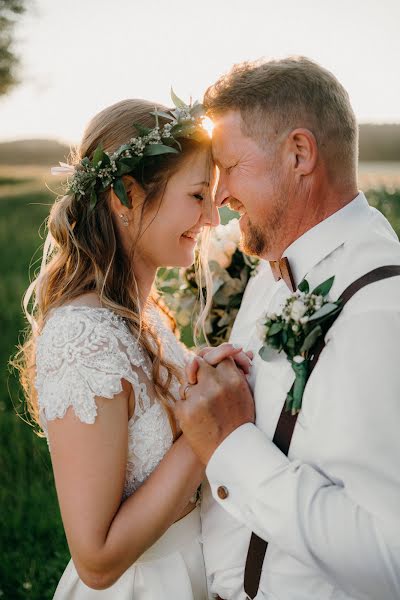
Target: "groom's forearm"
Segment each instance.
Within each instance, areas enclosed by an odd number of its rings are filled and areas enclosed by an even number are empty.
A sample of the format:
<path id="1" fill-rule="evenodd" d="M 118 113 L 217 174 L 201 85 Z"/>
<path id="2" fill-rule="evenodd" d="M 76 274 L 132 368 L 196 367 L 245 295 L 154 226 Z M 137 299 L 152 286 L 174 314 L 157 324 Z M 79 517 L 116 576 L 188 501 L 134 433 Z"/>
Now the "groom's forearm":
<path id="1" fill-rule="evenodd" d="M 400 598 L 400 562 L 399 549 L 392 544 L 395 537 L 392 530 L 350 498 L 342 486 L 336 485 L 310 464 L 290 460 L 283 454 L 253 424 L 246 424 L 231 434 L 217 450 L 208 465 L 207 472 L 214 498 L 233 516 L 260 536 L 303 563 L 317 569 L 335 584 L 356 598 L 383 598 L 393 600 Z"/>

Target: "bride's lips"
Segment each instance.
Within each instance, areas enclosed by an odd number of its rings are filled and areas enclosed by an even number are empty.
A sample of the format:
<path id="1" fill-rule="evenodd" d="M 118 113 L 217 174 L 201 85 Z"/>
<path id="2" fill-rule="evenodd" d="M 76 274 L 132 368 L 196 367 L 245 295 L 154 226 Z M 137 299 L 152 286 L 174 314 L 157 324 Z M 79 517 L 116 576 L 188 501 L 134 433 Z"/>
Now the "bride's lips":
<path id="1" fill-rule="evenodd" d="M 197 241 L 200 231 L 188 231 L 184 233 L 181 237 L 195 244 Z"/>

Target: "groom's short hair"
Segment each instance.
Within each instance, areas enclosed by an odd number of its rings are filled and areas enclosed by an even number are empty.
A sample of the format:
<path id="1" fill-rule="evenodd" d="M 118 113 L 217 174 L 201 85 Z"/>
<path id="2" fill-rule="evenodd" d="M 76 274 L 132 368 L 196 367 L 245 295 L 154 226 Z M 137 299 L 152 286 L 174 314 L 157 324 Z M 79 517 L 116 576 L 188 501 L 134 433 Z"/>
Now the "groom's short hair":
<path id="1" fill-rule="evenodd" d="M 358 127 L 348 94 L 341 84 L 332 73 L 307 57 L 297 56 L 278 60 L 268 60 L 241 63 L 233 67 L 231 71 L 206 90 L 204 103 L 211 117 L 232 110 L 239 110 L 242 118 L 243 133 L 255 139 L 263 146 L 268 140 L 268 133 L 272 130 L 277 134 L 286 130 L 304 127 L 312 131 L 316 139 L 320 152 L 336 171 L 345 171 L 356 172 L 358 152 Z"/>

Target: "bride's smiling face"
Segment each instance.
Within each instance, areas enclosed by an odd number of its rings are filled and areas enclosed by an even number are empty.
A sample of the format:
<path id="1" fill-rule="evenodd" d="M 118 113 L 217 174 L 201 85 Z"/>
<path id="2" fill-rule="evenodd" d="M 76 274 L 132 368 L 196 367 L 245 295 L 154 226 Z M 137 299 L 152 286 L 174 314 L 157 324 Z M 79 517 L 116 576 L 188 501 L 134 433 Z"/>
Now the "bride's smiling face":
<path id="1" fill-rule="evenodd" d="M 179 169 L 168 181 L 161 200 L 156 200 L 143 216 L 140 235 L 136 245 L 135 256 L 150 267 L 154 268 L 171 266 L 186 267 L 191 265 L 194 261 L 194 252 L 199 235 L 205 226 L 215 226 L 219 224 L 219 214 L 211 195 L 215 176 L 215 169 L 210 163 L 210 157 L 208 151 L 199 151 L 190 154 Z"/>

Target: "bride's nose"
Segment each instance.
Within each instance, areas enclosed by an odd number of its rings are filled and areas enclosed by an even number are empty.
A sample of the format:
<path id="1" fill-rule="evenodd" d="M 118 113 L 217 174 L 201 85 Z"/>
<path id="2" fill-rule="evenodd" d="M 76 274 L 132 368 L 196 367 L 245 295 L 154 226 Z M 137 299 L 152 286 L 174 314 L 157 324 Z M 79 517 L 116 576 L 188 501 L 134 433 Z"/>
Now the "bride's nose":
<path id="1" fill-rule="evenodd" d="M 203 203 L 202 224 L 212 227 L 217 227 L 220 223 L 220 217 L 218 209 L 214 201 L 210 200 Z"/>

